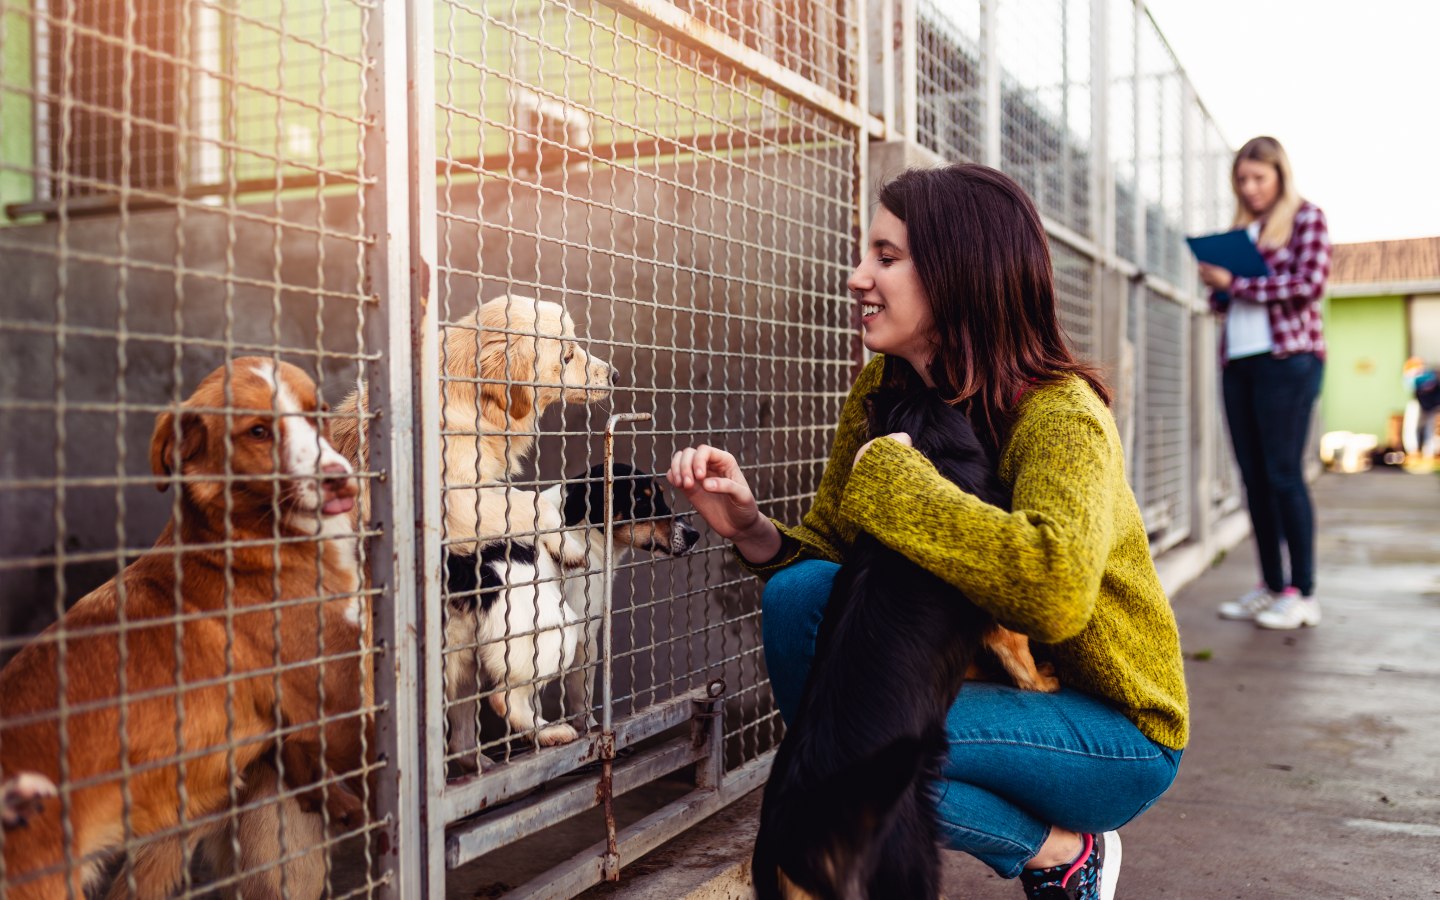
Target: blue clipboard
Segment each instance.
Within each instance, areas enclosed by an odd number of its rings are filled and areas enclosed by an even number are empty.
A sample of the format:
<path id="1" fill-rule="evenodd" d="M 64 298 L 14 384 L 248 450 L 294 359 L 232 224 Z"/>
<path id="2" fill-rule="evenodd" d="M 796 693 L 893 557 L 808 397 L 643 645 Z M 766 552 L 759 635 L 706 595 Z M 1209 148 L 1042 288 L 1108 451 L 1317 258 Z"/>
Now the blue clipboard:
<path id="1" fill-rule="evenodd" d="M 1245 229 L 1237 229 L 1231 231 L 1185 238 L 1192 252 L 1200 262 L 1212 264 L 1228 270 L 1236 277 L 1260 277 L 1272 275 L 1272 271 Z"/>

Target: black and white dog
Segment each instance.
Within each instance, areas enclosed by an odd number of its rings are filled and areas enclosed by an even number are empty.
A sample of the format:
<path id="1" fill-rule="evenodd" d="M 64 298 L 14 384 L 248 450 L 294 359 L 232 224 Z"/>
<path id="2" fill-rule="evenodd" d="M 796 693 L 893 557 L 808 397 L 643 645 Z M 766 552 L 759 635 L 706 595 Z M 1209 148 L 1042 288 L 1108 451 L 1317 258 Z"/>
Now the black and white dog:
<path id="1" fill-rule="evenodd" d="M 587 473 L 538 494 L 499 487 L 480 490 L 505 492 L 501 498 L 480 497 L 491 510 L 505 509 L 507 537 L 480 544 L 478 555 L 449 550 L 446 557 L 447 597 L 445 672 L 450 750 L 461 772 L 483 768 L 489 761 L 479 752 L 478 707 L 472 701 L 488 691 L 490 705 L 516 735 L 529 735 L 540 747 L 569 743 L 590 726 L 604 587 L 604 467 L 598 464 Z M 699 534 L 672 511 L 654 478 L 624 463 L 615 463 L 611 499 L 616 566 L 634 549 L 679 556 L 694 546 Z M 541 713 L 541 689 L 564 674 L 564 721 L 548 722 Z"/>
<path id="2" fill-rule="evenodd" d="M 851 900 L 886 897 L 935 898 L 939 891 L 939 858 L 932 786 L 938 780 L 946 748 L 945 716 L 994 621 L 953 587 L 865 532 L 860 534 L 837 577 L 820 630 L 817 653 L 796 718 L 781 742 L 765 792 L 751 870 L 759 900 L 805 896 Z M 903 431 L 946 478 L 986 502 L 1008 510 L 1010 495 L 966 415 L 931 391 L 902 393 L 885 390 L 870 397 L 871 436 Z"/>
<path id="3" fill-rule="evenodd" d="M 578 476 L 541 494 L 543 498 L 560 508 L 566 526 L 579 529 L 579 539 L 584 545 L 584 567 L 567 568 L 563 594 L 569 609 L 584 621 L 584 630 L 572 667 L 566 674 L 564 684 L 564 708 L 566 716 L 583 732 L 593 725 L 595 664 L 599 659 L 599 637 L 603 613 L 605 500 L 604 465 L 596 465 L 584 476 Z M 632 550 L 643 550 L 658 555 L 680 556 L 688 552 L 698 540 L 699 533 L 671 509 L 654 477 L 625 463 L 614 462 L 611 498 L 614 537 L 612 568 L 620 565 Z"/>
<path id="4" fill-rule="evenodd" d="M 460 772 L 472 772 L 489 764 L 479 750 L 479 699 L 485 695 L 495 713 L 505 719 L 513 736 L 525 736 L 541 747 L 573 742 L 579 735 L 568 722 L 548 722 L 541 713 L 541 689 L 574 665 L 576 651 L 583 634 L 583 623 L 564 601 L 562 580 L 566 557 L 578 563 L 581 549 L 563 536 L 560 512 L 536 493 L 505 487 L 485 487 L 481 491 L 504 492 L 501 503 L 485 497 L 480 501 L 503 509 L 506 536 L 463 547 L 479 550 L 468 554 L 452 545 L 446 552 L 446 608 L 444 670 L 449 748 Z"/>

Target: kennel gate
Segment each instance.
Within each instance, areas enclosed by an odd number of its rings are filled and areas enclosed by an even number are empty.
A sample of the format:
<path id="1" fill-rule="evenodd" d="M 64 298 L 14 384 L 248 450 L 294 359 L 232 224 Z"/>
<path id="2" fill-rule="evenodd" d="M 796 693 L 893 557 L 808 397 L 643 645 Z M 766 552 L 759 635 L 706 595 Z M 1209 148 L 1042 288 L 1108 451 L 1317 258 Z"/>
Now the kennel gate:
<path id="1" fill-rule="evenodd" d="M 416 17 L 416 34 L 436 36 L 433 48 L 415 48 L 416 84 L 435 84 L 433 104 L 417 98 L 417 134 L 437 136 L 432 161 L 422 148 L 415 171 L 437 173 L 433 189 L 419 188 L 421 222 L 435 218 L 436 328 L 455 328 L 478 296 L 521 295 L 565 303 L 586 349 L 618 366 L 622 379 L 607 405 L 560 405 L 538 441 L 533 468 L 512 483 L 539 490 L 604 460 L 662 473 L 673 450 L 702 440 L 733 449 L 775 515 L 797 517 L 828 452 L 829 430 L 854 370 L 858 348 L 841 284 L 858 231 L 864 134 L 876 126 L 862 111 L 858 3 L 608 3 L 435 4 L 433 28 Z M 509 731 L 445 754 L 430 730 L 430 817 L 449 824 L 443 859 L 451 885 L 493 882 L 504 853 L 482 856 L 598 805 L 605 813 L 596 837 L 516 889 L 515 895 L 568 896 L 618 872 L 621 866 L 763 782 L 780 731 L 759 658 L 758 589 L 709 535 L 686 557 L 658 560 L 639 555 L 602 569 L 615 601 L 598 604 L 606 625 L 595 713 L 602 727 L 570 744 L 517 755 Z M 497 765 L 479 776 L 446 781 L 447 766 L 483 750 Z M 431 677 L 424 707 L 430 722 L 446 715 L 446 684 Z M 436 472 L 426 496 L 464 491 L 463 479 Z M 427 673 L 439 670 L 438 621 L 427 623 Z M 641 788 L 694 765 L 693 785 Z M 646 792 L 644 811 L 618 809 L 620 802 Z M 432 852 L 430 883 L 447 877 Z M 486 697 L 484 685 L 460 698 L 468 705 Z"/>

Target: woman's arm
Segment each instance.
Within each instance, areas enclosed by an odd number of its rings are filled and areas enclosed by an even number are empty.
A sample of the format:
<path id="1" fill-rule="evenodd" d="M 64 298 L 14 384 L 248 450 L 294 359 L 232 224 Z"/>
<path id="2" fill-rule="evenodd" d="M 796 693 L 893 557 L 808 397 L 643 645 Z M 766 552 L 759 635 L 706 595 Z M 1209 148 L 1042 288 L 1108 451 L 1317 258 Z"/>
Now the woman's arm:
<path id="1" fill-rule="evenodd" d="M 817 490 L 815 502 L 797 527 L 774 521 L 781 534 L 781 548 L 774 558 L 757 564 L 741 553 L 740 562 L 755 575 L 765 577 L 803 558 L 816 558 L 840 562 L 844 551 L 853 539 L 853 529 L 847 530 L 839 518 L 840 501 L 850 474 L 856 450 L 868 439 L 868 417 L 864 401 L 879 385 L 883 369 L 884 357 L 876 357 L 864 369 L 854 383 L 843 407 L 828 461 Z"/>
<path id="2" fill-rule="evenodd" d="M 887 439 L 877 441 L 854 467 L 839 514 L 957 587 L 1006 626 L 1051 644 L 1079 634 L 1091 617 L 1115 537 L 1115 504 L 1124 493 L 1123 459 L 1114 426 L 1097 397 L 1092 408 L 1050 407 L 1018 422 L 1005 456 L 1014 478 L 1012 513 L 986 504 L 947 481 L 919 452 Z"/>
<path id="3" fill-rule="evenodd" d="M 1264 303 L 1301 299 L 1318 302 L 1323 296 L 1331 264 L 1331 246 L 1326 219 L 1322 210 L 1312 205 L 1302 208 L 1296 215 L 1294 226 L 1295 231 L 1290 244 L 1294 249 L 1295 272 L 1250 278 L 1234 277 L 1227 292 L 1234 298 Z"/>

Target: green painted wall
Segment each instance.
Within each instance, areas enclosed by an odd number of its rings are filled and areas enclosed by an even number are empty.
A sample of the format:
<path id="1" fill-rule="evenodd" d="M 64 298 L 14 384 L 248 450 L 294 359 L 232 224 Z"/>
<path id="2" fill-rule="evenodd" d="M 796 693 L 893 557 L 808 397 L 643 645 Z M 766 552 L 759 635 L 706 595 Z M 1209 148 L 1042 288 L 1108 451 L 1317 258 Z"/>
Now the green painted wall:
<path id="1" fill-rule="evenodd" d="M 1409 396 L 1402 382 L 1401 370 L 1408 350 L 1405 298 L 1401 296 L 1329 298 L 1325 315 L 1325 332 L 1328 354 L 1321 404 L 1323 429 L 1376 434 L 1384 443 L 1390 414 L 1402 412 Z"/>
<path id="2" fill-rule="evenodd" d="M 22 11 L 28 11 L 29 3 L 21 2 L 18 6 L 11 4 L 0 8 L 0 224 L 8 221 L 3 211 L 6 204 L 33 200 L 33 178 L 29 171 L 33 164 L 33 106 L 29 97 L 17 91 L 28 91 L 31 86 L 31 21 Z"/>

